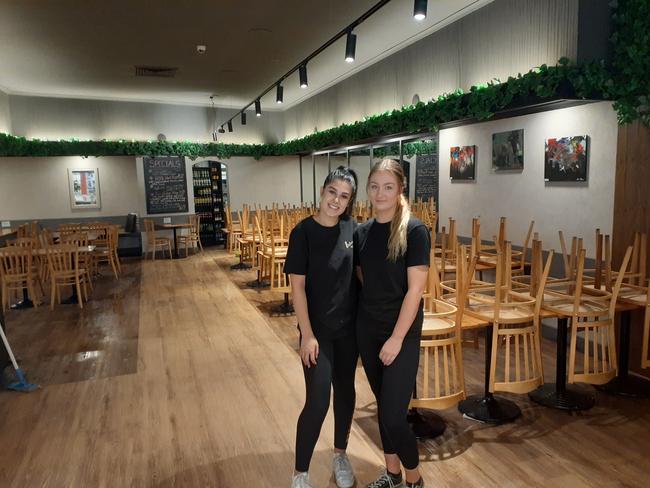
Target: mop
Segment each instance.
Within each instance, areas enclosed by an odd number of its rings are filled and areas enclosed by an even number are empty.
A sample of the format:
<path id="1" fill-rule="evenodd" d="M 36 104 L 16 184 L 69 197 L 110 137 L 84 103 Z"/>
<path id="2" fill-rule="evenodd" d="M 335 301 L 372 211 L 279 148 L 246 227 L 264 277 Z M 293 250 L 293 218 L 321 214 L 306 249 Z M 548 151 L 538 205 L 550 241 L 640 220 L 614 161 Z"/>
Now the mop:
<path id="1" fill-rule="evenodd" d="M 26 392 L 30 392 L 38 388 L 38 385 L 32 384 L 27 382 L 25 378 L 24 373 L 19 367 L 4 332 L 4 325 L 0 320 L 0 334 L 5 347 L 9 355 L 17 376 L 18 380 L 17 382 L 7 385 L 8 389 L 17 391 Z"/>

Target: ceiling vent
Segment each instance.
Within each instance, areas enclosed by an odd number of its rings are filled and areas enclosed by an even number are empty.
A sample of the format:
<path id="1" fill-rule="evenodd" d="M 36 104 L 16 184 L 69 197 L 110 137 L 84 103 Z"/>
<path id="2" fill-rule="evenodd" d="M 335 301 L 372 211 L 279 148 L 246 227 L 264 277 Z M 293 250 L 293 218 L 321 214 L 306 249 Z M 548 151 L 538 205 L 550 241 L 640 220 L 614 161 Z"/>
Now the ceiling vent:
<path id="1" fill-rule="evenodd" d="M 136 76 L 141 77 L 156 77 L 171 78 L 175 77 L 178 70 L 178 68 L 170 67 L 163 67 L 141 66 L 135 66 L 135 72 Z"/>

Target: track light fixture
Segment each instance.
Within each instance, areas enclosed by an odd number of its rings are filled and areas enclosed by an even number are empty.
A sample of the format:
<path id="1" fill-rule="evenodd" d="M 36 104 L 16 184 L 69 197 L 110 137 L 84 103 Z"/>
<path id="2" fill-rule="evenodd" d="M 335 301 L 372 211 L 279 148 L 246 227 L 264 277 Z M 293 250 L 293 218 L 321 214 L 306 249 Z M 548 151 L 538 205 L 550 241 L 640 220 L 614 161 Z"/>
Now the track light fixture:
<path id="1" fill-rule="evenodd" d="M 275 88 L 276 90 L 276 103 L 279 104 L 283 103 L 283 89 L 282 82 L 294 74 L 297 70 L 299 73 L 300 85 L 302 89 L 308 87 L 307 70 L 307 64 L 309 62 L 344 36 L 347 36 L 345 58 L 347 62 L 354 62 L 356 54 L 356 34 L 353 33 L 354 29 L 367 20 L 390 2 L 390 0 L 378 0 L 374 5 L 341 30 L 306 57 L 300 61 L 258 95 L 255 99 L 248 103 L 247 107 L 254 104 L 256 116 L 259 117 L 262 115 L 260 99 Z M 426 17 L 426 8 L 427 4 L 426 0 L 422 1 L 415 0 L 414 15 L 417 19 L 422 19 Z M 244 108 L 242 111 L 242 126 L 245 119 L 243 115 Z M 218 132 L 223 132 L 223 124 L 222 129 Z"/>
<path id="2" fill-rule="evenodd" d="M 283 102 L 283 86 L 279 83 L 278 83 L 276 91 L 276 103 L 278 104 L 282 104 Z"/>
<path id="3" fill-rule="evenodd" d="M 232 120 L 230 120 L 227 122 L 228 132 L 233 132 L 233 129 Z"/>
<path id="4" fill-rule="evenodd" d="M 226 133 L 225 132 L 223 125 L 219 128 L 218 132 L 224 134 L 222 133 Z"/>
<path id="5" fill-rule="evenodd" d="M 300 87 L 303 88 L 308 88 L 307 69 L 306 64 L 303 64 L 299 66 L 299 71 Z"/>
<path id="6" fill-rule="evenodd" d="M 354 62 L 355 58 L 356 46 L 356 41 L 357 37 L 351 30 L 347 35 L 346 45 L 345 60 L 346 62 L 350 63 Z"/>
<path id="7" fill-rule="evenodd" d="M 414 13 L 413 15 L 416 20 L 420 21 L 425 19 L 427 14 L 427 0 L 414 0 Z"/>
<path id="8" fill-rule="evenodd" d="M 241 125 L 246 125 L 246 115 L 245 111 L 242 111 L 241 114 Z"/>

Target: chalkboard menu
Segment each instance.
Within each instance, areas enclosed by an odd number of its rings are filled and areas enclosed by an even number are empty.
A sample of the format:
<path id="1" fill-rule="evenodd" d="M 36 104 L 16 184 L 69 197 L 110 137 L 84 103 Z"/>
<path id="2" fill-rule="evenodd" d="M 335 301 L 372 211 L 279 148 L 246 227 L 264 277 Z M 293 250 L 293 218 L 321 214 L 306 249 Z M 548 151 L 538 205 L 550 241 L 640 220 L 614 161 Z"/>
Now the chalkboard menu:
<path id="1" fill-rule="evenodd" d="M 183 213 L 188 212 L 188 201 L 186 175 L 186 169 L 184 157 L 143 157 L 147 214 Z"/>
<path id="2" fill-rule="evenodd" d="M 425 203 L 433 198 L 437 203 L 438 191 L 438 154 L 430 154 L 428 155 L 418 155 L 416 159 L 415 197 L 417 199 L 421 198 Z"/>

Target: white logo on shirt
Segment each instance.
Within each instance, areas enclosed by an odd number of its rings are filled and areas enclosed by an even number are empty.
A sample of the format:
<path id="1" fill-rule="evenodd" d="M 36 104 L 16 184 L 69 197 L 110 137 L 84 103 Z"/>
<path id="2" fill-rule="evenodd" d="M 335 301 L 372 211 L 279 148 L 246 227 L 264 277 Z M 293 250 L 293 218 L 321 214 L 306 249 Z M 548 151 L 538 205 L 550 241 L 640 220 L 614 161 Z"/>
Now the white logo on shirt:
<path id="1" fill-rule="evenodd" d="M 346 248 L 347 249 L 349 249 L 353 247 L 353 241 L 344 241 Z"/>

